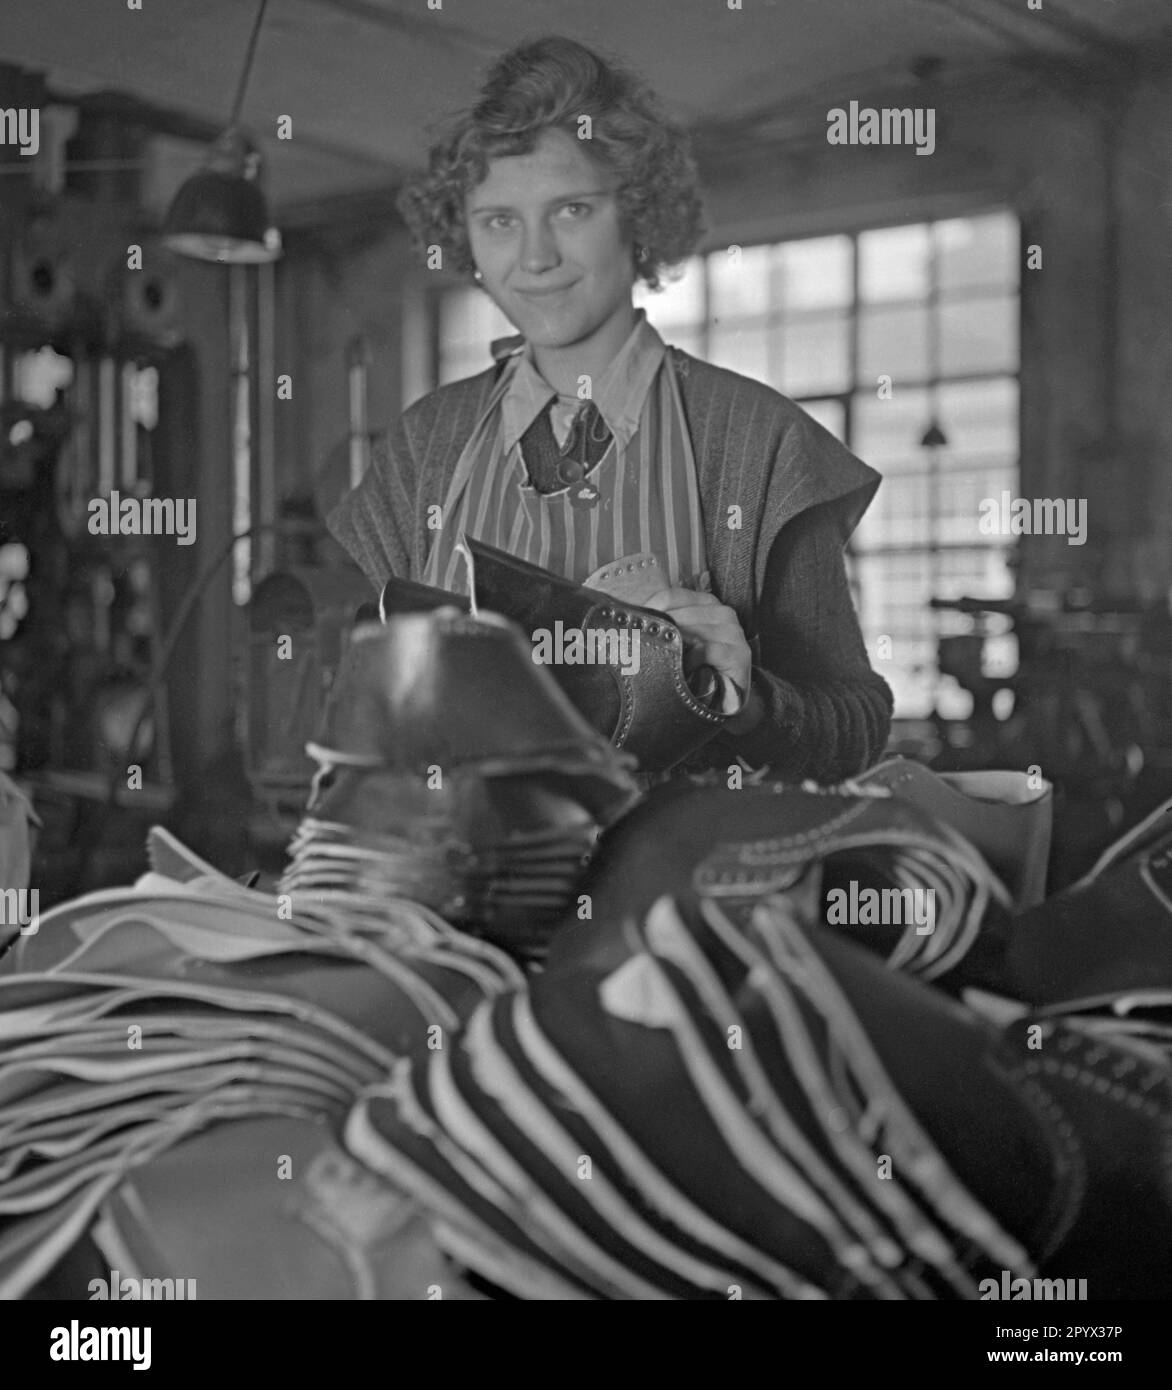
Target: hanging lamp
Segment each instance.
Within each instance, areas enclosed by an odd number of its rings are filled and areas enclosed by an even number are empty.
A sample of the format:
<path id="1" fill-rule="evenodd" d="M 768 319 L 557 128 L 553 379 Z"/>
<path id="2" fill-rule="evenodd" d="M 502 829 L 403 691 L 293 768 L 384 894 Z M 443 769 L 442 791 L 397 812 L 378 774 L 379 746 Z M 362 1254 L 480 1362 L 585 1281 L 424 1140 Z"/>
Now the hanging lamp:
<path id="1" fill-rule="evenodd" d="M 188 257 L 225 264 L 270 263 L 281 254 L 280 232 L 270 224 L 267 204 L 260 186 L 261 158 L 258 150 L 243 132 L 239 123 L 244 97 L 268 0 L 260 0 L 228 125 L 212 146 L 202 169 L 184 182 L 172 201 L 164 223 L 163 238 L 169 248 Z"/>

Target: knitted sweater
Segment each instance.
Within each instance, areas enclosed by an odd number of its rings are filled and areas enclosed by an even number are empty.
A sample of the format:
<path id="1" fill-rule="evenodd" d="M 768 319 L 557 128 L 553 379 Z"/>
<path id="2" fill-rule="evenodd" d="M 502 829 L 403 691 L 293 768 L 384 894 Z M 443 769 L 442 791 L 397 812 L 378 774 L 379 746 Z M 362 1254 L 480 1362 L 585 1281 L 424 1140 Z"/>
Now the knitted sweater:
<path id="1" fill-rule="evenodd" d="M 842 550 L 878 487 L 879 477 L 793 402 L 762 384 L 672 349 L 697 465 L 713 594 L 736 611 L 754 654 L 753 684 L 764 702 L 765 716 L 748 734 L 718 738 L 704 753 L 708 766 L 727 766 L 735 755 L 780 777 L 830 782 L 859 773 L 880 758 L 889 732 L 893 698 L 885 681 L 870 667 L 847 581 Z M 326 523 L 377 588 L 391 576 L 420 580 L 433 534 L 426 526 L 430 507 L 442 507 L 455 466 L 491 391 L 495 372 L 491 370 L 442 387 L 416 402 L 392 425 L 365 478 L 333 510 Z"/>

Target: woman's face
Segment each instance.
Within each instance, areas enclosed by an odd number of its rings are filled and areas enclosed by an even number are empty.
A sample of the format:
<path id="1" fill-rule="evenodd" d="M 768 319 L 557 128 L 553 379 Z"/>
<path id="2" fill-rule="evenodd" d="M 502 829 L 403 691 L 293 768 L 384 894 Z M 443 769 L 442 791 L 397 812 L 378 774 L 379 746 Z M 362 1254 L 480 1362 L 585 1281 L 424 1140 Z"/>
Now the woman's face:
<path id="1" fill-rule="evenodd" d="M 620 316 L 630 316 L 635 269 L 631 242 L 621 227 L 614 178 L 588 156 L 589 142 L 577 140 L 559 129 L 544 130 L 531 154 L 499 157 L 489 163 L 487 176 L 465 199 L 466 224 L 471 251 L 486 291 L 523 336 L 537 347 L 564 348 L 589 340 Z"/>

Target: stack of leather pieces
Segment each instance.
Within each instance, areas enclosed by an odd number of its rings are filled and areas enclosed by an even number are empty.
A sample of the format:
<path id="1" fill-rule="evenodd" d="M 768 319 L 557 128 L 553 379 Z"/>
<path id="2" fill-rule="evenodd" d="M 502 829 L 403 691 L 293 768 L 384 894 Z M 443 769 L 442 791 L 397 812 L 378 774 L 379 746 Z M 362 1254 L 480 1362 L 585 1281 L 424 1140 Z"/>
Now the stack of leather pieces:
<path id="1" fill-rule="evenodd" d="M 1006 950 L 1006 971 L 1015 997 L 1042 1004 L 1105 995 L 1148 995 L 1149 1015 L 1154 1023 L 1157 1003 L 1166 1025 L 1172 1024 L 1172 802 L 1169 798 L 1106 850 L 1088 873 L 1066 889 L 1015 919 Z"/>
<path id="2" fill-rule="evenodd" d="M 490 614 L 478 620 L 450 608 L 390 617 L 386 624 L 357 627 L 334 685 L 321 738 L 309 750 L 320 766 L 314 792 L 290 850 L 290 862 L 278 891 L 376 919 L 386 900 L 409 899 L 527 959 L 541 956 L 554 925 L 570 904 L 600 829 L 618 817 L 638 797 L 629 762 L 586 724 L 546 672 L 534 664 L 517 629 Z"/>
<path id="3" fill-rule="evenodd" d="M 594 920 L 565 924 L 537 978 L 478 1007 L 451 1052 L 401 1062 L 355 1106 L 345 1136 L 353 1154 L 431 1211 L 439 1244 L 495 1285 L 526 1298 L 978 1298 L 983 1278 L 1087 1279 L 1091 1297 L 1145 1297 L 1172 1282 L 1172 1200 L 1165 1173 L 1172 1114 L 1172 1074 L 1165 1051 L 1074 1006 L 1042 1015 L 1009 1000 L 987 1015 L 886 964 L 874 941 L 825 929 L 819 867 L 862 845 L 905 844 L 925 834 L 922 818 L 894 797 L 764 788 L 671 788 L 655 793 L 607 836 L 586 883 Z"/>
<path id="4" fill-rule="evenodd" d="M 477 1008 L 455 1048 L 397 1070 L 363 1097 L 347 1124 L 346 1144 L 364 1164 L 407 1189 L 434 1213 L 439 1243 L 489 1281 L 527 1298 L 969 1298 L 1002 1268 L 1027 1277 L 1059 1228 L 1075 1182 L 1040 1110 L 1006 1080 L 999 1040 L 938 995 L 888 970 L 858 947 L 799 929 L 784 897 L 760 903 L 743 926 L 708 899 L 692 921 L 666 896 L 613 930 L 625 957 L 616 968 L 561 960 L 529 985 Z M 973 1125 L 996 1118 L 996 1134 L 973 1144 Z"/>
<path id="5" fill-rule="evenodd" d="M 850 784 L 831 789 L 761 780 L 733 791 L 713 779 L 688 781 L 656 788 L 606 835 L 579 891 L 591 901 L 593 922 L 568 917 L 559 929 L 554 950 L 604 951 L 611 937 L 596 925 L 646 911 L 655 898 L 667 892 L 683 902 L 706 896 L 743 907 L 779 890 L 801 901 L 804 918 L 848 935 L 898 968 L 934 980 L 964 961 L 990 913 L 1011 909 L 1009 894 L 976 847 L 951 827 L 885 787 Z M 933 895 L 931 930 L 922 931 L 916 920 L 835 922 L 825 911 L 829 891 L 837 888 L 848 896 L 851 882 Z"/>
<path id="6" fill-rule="evenodd" d="M 1053 822 L 1053 785 L 1039 776 L 1008 770 L 940 773 L 904 757 L 888 757 L 853 781 L 857 787 L 884 787 L 965 837 L 980 853 L 1008 890 L 1014 913 L 1028 910 L 1044 900 Z"/>
<path id="7" fill-rule="evenodd" d="M 303 1296 L 284 1281 L 299 1268 L 322 1297 L 370 1296 L 371 1287 L 399 1287 L 410 1213 L 391 1202 L 349 1199 L 351 1221 L 331 1226 L 317 1211 L 347 1212 L 341 1190 L 369 1186 L 336 1144 L 341 1122 L 357 1093 L 423 1040 L 453 1035 L 475 1003 L 522 980 L 508 956 L 405 904 L 384 904 L 380 923 L 351 921 L 331 909 L 302 904 L 287 921 L 279 899 L 234 885 L 160 830 L 151 833 L 153 871 L 134 888 L 93 893 L 42 915 L 37 933 L 23 937 L 0 973 L 0 1297 L 25 1295 L 91 1229 L 104 1233 L 117 1269 L 144 1269 L 154 1277 L 203 1277 L 202 1297 L 221 1297 L 247 1283 L 254 1297 Z M 223 1203 L 244 1190 L 258 1195 L 258 1224 L 229 1234 Z M 283 1231 L 276 1247 L 246 1253 L 259 1228 Z M 318 1199 L 331 1163 L 333 1198 Z M 229 1248 L 246 1261 L 235 1275 Z M 242 1148 L 241 1122 L 253 1127 Z"/>

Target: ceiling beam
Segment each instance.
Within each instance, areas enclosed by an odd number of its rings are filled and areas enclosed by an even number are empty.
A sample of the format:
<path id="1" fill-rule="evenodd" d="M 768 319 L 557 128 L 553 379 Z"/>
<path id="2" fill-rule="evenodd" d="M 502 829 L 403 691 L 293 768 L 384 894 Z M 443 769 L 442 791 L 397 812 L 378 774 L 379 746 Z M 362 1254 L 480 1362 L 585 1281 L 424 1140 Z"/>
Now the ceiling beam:
<path id="1" fill-rule="evenodd" d="M 303 2 L 350 16 L 362 23 L 394 33 L 405 34 L 415 39 L 447 46 L 459 46 L 483 56 L 495 55 L 500 49 L 500 43 L 464 26 L 452 23 L 440 12 L 431 12 L 433 17 L 425 18 L 413 14 L 409 15 L 368 0 L 303 0 Z"/>
<path id="2" fill-rule="evenodd" d="M 49 88 L 46 92 L 46 103 L 76 108 L 80 112 L 113 116 L 130 124 L 137 124 L 152 133 L 196 144 L 209 145 L 223 132 L 224 124 L 117 91 L 104 91 L 79 95 L 58 93 Z M 400 175 L 401 166 L 396 162 L 367 152 L 359 147 L 305 132 L 303 124 L 297 136 L 298 148 L 357 166 L 380 170 L 386 178 Z M 259 136 L 249 131 L 268 150 L 281 148 L 274 136 Z"/>

